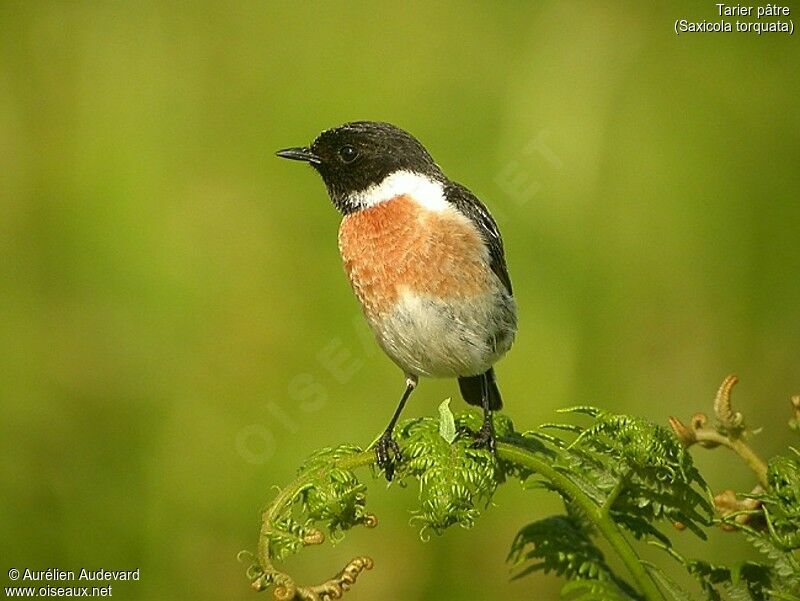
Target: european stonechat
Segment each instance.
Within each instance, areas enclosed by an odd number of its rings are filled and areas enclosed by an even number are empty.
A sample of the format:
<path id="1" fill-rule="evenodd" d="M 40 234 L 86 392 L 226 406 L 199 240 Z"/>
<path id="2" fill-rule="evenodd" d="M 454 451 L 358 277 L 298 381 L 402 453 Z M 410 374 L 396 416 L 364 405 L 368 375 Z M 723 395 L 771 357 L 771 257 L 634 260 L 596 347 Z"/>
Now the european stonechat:
<path id="1" fill-rule="evenodd" d="M 278 157 L 308 162 L 322 177 L 333 205 L 343 214 L 338 240 L 346 274 L 380 347 L 405 372 L 406 388 L 387 427 L 375 446 L 377 462 L 391 481 L 396 461 L 401 461 L 401 452 L 391 433 L 419 377 L 457 378 L 464 401 L 483 408 L 484 423 L 476 435 L 476 445 L 495 448 L 492 412 L 503 406 L 492 367 L 512 346 L 517 326 L 516 310 L 500 232 L 488 209 L 465 187 L 449 179 L 418 140 L 404 130 L 384 122 L 356 121 L 322 132 L 310 146 L 278 150 Z"/>

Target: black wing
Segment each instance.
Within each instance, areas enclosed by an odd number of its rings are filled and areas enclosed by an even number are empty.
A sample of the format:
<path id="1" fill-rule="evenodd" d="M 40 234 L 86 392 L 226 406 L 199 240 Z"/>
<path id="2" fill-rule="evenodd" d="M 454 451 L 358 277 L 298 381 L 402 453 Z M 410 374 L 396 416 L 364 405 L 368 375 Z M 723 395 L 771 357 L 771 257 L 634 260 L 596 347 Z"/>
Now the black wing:
<path id="1" fill-rule="evenodd" d="M 490 252 L 490 267 L 502 282 L 510 295 L 512 292 L 512 287 L 506 264 L 502 238 L 496 223 L 486 207 L 481 202 L 471 191 L 462 185 L 455 182 L 449 182 L 445 187 L 445 193 L 446 199 L 475 224 L 480 232 Z"/>

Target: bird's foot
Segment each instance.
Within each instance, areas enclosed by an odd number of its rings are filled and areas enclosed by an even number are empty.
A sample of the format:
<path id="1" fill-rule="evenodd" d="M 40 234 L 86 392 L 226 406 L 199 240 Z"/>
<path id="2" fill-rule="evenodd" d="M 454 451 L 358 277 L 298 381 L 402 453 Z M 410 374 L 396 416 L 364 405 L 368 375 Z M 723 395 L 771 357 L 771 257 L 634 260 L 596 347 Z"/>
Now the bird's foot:
<path id="1" fill-rule="evenodd" d="M 380 437 L 375 445 L 376 458 L 378 467 L 383 470 L 387 481 L 392 482 L 396 464 L 402 461 L 402 454 L 399 446 L 392 436 L 390 432 L 387 431 Z"/>
<path id="2" fill-rule="evenodd" d="M 490 417 L 489 419 L 485 419 L 480 429 L 476 432 L 472 434 L 474 441 L 472 445 L 473 448 L 486 448 L 494 455 L 496 455 L 496 440 L 493 422 Z"/>

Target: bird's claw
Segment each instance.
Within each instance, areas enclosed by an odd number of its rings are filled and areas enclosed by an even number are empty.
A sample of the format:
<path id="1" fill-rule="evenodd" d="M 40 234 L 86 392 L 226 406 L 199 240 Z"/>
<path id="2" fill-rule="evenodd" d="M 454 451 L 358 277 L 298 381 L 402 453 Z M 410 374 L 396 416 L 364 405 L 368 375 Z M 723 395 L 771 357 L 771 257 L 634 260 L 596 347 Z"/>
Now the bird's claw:
<path id="1" fill-rule="evenodd" d="M 480 429 L 476 432 L 471 434 L 474 439 L 472 446 L 472 448 L 486 448 L 494 455 L 496 455 L 496 439 L 493 424 L 491 420 L 485 420 Z"/>
<path id="2" fill-rule="evenodd" d="M 392 482 L 396 464 L 402 461 L 402 454 L 399 446 L 396 441 L 392 438 L 391 433 L 385 432 L 378 440 L 375 446 L 376 459 L 378 467 L 384 471 L 387 481 Z"/>

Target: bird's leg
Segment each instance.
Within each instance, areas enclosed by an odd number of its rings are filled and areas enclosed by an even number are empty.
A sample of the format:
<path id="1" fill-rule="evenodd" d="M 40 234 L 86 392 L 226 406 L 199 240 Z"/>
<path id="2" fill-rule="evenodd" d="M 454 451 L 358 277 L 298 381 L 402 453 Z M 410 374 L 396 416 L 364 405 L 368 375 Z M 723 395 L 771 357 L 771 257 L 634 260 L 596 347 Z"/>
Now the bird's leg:
<path id="1" fill-rule="evenodd" d="M 484 419 L 481 427 L 475 435 L 475 441 L 472 446 L 476 448 L 483 447 L 487 447 L 494 456 L 496 451 L 496 444 L 493 420 L 492 417 L 492 411 L 490 407 L 488 375 L 484 374 L 481 380 L 481 398 L 484 414 Z"/>
<path id="2" fill-rule="evenodd" d="M 406 380 L 406 388 L 387 428 L 375 444 L 375 448 L 377 463 L 380 468 L 384 470 L 387 481 L 391 481 L 394 474 L 395 463 L 402 460 L 402 455 L 399 446 L 392 436 L 392 432 L 407 401 L 410 395 L 416 387 L 418 380 L 417 376 L 411 375 L 407 375 Z"/>

